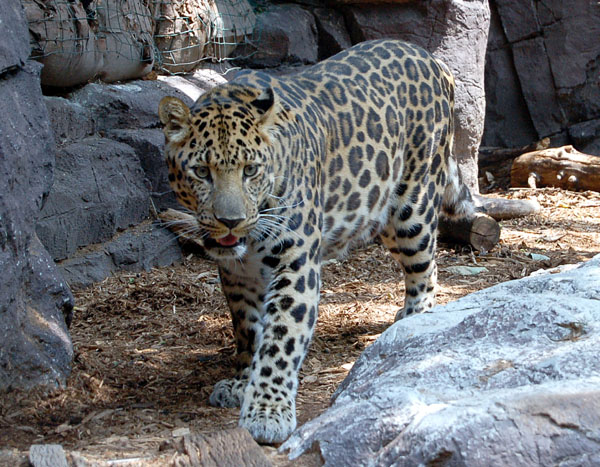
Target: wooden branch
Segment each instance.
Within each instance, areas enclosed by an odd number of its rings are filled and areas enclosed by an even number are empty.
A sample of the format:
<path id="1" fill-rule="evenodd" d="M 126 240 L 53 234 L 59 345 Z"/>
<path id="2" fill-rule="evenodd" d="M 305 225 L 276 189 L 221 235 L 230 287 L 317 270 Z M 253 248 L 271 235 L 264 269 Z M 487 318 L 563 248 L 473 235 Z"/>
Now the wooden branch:
<path id="1" fill-rule="evenodd" d="M 473 198 L 478 212 L 484 213 L 496 220 L 505 220 L 535 214 L 540 212 L 541 208 L 538 202 L 533 200 L 514 200 L 499 198 L 490 198 L 479 195 L 474 195 Z"/>
<path id="2" fill-rule="evenodd" d="M 600 157 L 582 153 L 576 150 L 571 146 L 564 146 L 559 148 L 553 148 L 526 153 L 516 158 L 513 163 L 511 171 L 511 186 L 516 187 L 539 187 L 550 186 L 577 191 L 592 190 L 600 192 Z"/>
<path id="3" fill-rule="evenodd" d="M 483 213 L 476 213 L 473 217 L 460 219 L 457 220 L 444 217 L 440 218 L 439 227 L 439 237 L 442 242 L 449 243 L 457 243 L 463 245 L 471 245 L 475 250 L 482 251 L 489 251 L 499 242 L 500 234 L 500 226 L 493 218 Z"/>
<path id="4" fill-rule="evenodd" d="M 180 455 L 175 465 L 192 466 L 266 466 L 272 465 L 261 448 L 252 438 L 248 431 L 242 428 L 235 428 L 207 434 L 193 433 L 185 435 L 174 443 L 176 449 Z"/>

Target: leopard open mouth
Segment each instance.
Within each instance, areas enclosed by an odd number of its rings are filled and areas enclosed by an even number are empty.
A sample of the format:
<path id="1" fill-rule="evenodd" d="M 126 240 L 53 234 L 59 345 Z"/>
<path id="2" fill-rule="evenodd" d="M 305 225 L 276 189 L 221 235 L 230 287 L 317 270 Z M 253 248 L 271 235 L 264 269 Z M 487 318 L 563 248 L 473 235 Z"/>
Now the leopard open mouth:
<path id="1" fill-rule="evenodd" d="M 208 238 L 204 243 L 205 248 L 233 248 L 239 245 L 244 244 L 246 240 L 245 237 L 237 237 L 229 233 L 228 235 L 219 239 Z"/>

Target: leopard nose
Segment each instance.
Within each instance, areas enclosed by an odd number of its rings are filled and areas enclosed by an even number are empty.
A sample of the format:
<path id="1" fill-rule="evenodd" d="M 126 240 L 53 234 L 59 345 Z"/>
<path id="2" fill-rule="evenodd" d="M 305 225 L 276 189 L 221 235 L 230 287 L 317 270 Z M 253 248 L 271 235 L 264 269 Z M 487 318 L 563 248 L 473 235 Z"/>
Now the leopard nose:
<path id="1" fill-rule="evenodd" d="M 232 219 L 226 218 L 221 218 L 217 217 L 217 220 L 229 228 L 232 229 L 241 223 L 244 219 L 245 218 L 236 218 Z"/>

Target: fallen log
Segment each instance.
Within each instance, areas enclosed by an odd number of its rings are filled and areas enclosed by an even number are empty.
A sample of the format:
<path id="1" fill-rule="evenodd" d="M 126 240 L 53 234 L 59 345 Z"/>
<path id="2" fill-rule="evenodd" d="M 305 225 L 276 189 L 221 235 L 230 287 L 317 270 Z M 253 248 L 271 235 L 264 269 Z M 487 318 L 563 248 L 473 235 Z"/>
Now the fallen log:
<path id="1" fill-rule="evenodd" d="M 441 218 L 439 224 L 439 237 L 441 242 L 452 244 L 469 245 L 475 250 L 480 251 L 489 251 L 499 242 L 500 236 L 500 226 L 495 220 L 486 214 L 482 213 L 476 213 L 473 217 L 469 218 L 455 219 Z"/>
<path id="2" fill-rule="evenodd" d="M 540 212 L 541 208 L 538 202 L 534 200 L 526 200 L 495 198 L 490 198 L 478 195 L 473 196 L 477 211 L 488 215 L 498 221 L 522 217 Z"/>
<path id="3" fill-rule="evenodd" d="M 557 148 L 551 148 L 527 153 L 515 158 L 511 170 L 511 187 L 529 187 L 533 188 L 551 186 L 576 191 L 592 190 L 600 192 L 600 157 L 581 153 L 570 145 Z"/>
<path id="4" fill-rule="evenodd" d="M 548 148 L 550 143 L 550 138 L 545 138 L 537 142 L 533 143 L 526 146 L 515 148 L 480 147 L 478 157 L 478 165 L 479 177 L 489 182 L 487 172 L 491 175 L 496 186 L 503 187 L 508 187 L 510 184 L 510 173 L 512 164 L 514 159 L 523 154 Z"/>

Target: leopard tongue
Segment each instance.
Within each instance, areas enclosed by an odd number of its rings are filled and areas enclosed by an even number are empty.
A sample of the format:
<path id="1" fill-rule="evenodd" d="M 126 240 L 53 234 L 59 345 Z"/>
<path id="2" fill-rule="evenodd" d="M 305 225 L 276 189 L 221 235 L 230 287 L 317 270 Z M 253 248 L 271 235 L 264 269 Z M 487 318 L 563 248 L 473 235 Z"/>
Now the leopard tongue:
<path id="1" fill-rule="evenodd" d="M 227 236 L 216 240 L 216 242 L 223 246 L 229 247 L 235 245 L 238 241 L 238 237 L 235 236 L 231 234 L 228 234 Z"/>

